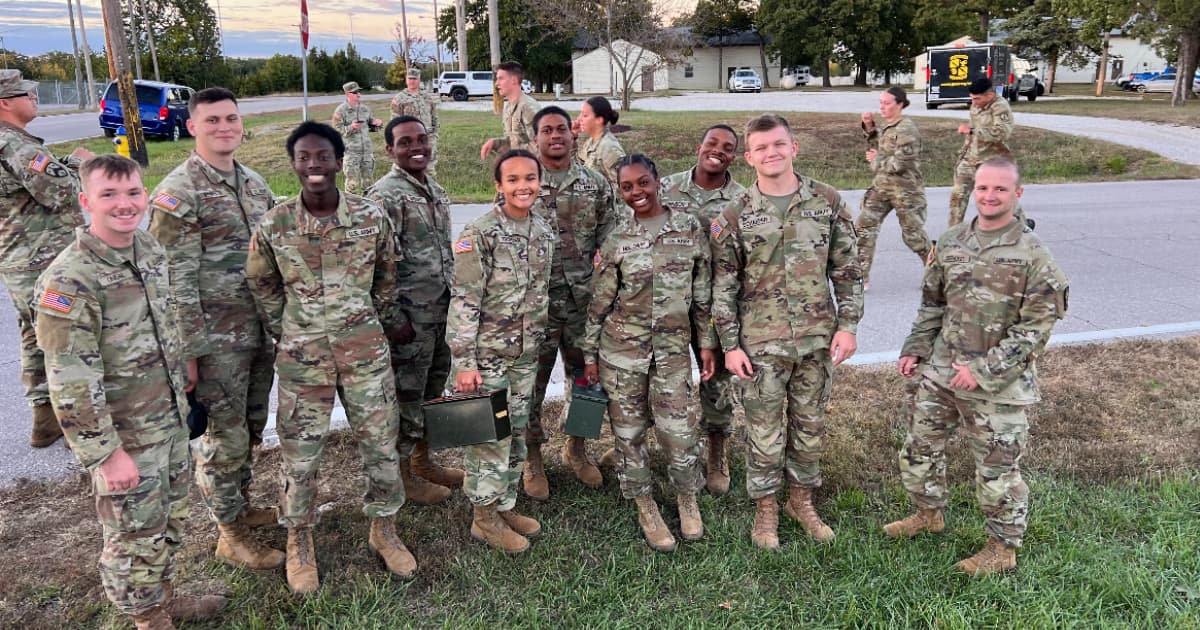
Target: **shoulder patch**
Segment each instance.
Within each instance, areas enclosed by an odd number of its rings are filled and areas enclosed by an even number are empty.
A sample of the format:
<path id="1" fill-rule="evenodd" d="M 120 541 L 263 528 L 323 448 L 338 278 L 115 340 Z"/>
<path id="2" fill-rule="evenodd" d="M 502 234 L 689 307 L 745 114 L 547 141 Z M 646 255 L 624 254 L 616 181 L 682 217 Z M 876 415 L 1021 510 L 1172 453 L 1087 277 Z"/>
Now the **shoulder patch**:
<path id="1" fill-rule="evenodd" d="M 174 212 L 178 209 L 181 202 L 179 199 L 165 192 L 157 195 L 152 202 L 152 206 L 168 212 Z"/>
<path id="2" fill-rule="evenodd" d="M 470 252 L 474 250 L 473 238 L 468 237 L 464 237 L 455 242 L 453 246 L 453 253 L 457 255 Z"/>
<path id="3" fill-rule="evenodd" d="M 593 267 L 597 268 L 601 267 L 603 263 L 603 256 L 601 252 L 597 250 L 594 255 L 593 260 Z"/>
<path id="4" fill-rule="evenodd" d="M 39 301 L 39 305 L 68 315 L 72 310 L 76 299 L 75 296 L 65 294 L 52 289 L 46 289 Z"/>
<path id="5" fill-rule="evenodd" d="M 31 162 L 29 166 L 30 170 L 40 173 L 44 173 L 52 160 L 50 157 L 43 153 L 38 153 Z"/>
<path id="6" fill-rule="evenodd" d="M 931 266 L 937 258 L 936 243 L 931 243 L 931 245 L 925 261 L 926 266 Z"/>
<path id="7" fill-rule="evenodd" d="M 719 241 L 721 240 L 725 233 L 725 227 L 721 217 L 718 217 L 711 222 L 710 227 L 710 233 L 711 237 Z"/>

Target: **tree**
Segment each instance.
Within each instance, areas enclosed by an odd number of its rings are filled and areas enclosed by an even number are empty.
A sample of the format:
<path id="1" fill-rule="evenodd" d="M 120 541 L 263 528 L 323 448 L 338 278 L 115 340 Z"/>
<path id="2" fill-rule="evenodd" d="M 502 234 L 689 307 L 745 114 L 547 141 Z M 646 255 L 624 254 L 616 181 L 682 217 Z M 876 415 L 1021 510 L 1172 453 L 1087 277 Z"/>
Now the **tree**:
<path id="1" fill-rule="evenodd" d="M 144 21 L 138 20 L 145 37 L 152 34 L 156 41 L 163 81 L 185 84 L 198 89 L 211 86 L 228 85 L 232 76 L 221 54 L 219 28 L 215 14 L 206 0 L 147 0 Z"/>
<path id="2" fill-rule="evenodd" d="M 1057 67 L 1062 63 L 1074 69 L 1080 69 L 1090 63 L 1092 50 L 1083 42 L 1067 15 L 1054 12 L 1051 0 L 1037 0 L 1035 3 L 1004 23 L 1004 28 L 1008 33 L 1005 41 L 1016 55 L 1027 58 L 1042 58 L 1047 66 L 1046 90 L 1053 93 Z"/>
<path id="3" fill-rule="evenodd" d="M 927 0 L 927 9 L 937 12 L 949 12 L 960 16 L 969 15 L 977 19 L 976 27 L 969 31 L 958 34 L 969 34 L 978 41 L 987 41 L 991 31 L 991 21 L 996 18 L 1009 18 L 1014 16 L 1019 12 L 1032 4 L 1033 0 Z"/>
<path id="4" fill-rule="evenodd" d="M 1100 50 L 1097 72 L 1096 96 L 1102 96 L 1107 77 L 1108 54 L 1110 37 L 1113 30 L 1126 27 L 1134 17 L 1139 0 L 1051 0 L 1055 13 L 1062 13 L 1083 19 L 1078 32 L 1083 42 Z"/>
<path id="5" fill-rule="evenodd" d="M 1172 91 L 1171 106 L 1183 106 L 1187 100 L 1198 98 L 1192 88 L 1192 79 L 1200 62 L 1200 3 L 1195 0 L 1138 0 L 1138 18 L 1130 30 L 1146 41 L 1153 41 L 1161 56 L 1167 59 L 1175 59 L 1177 68 L 1176 81 Z"/>
<path id="6" fill-rule="evenodd" d="M 528 0 L 499 0 L 501 57 L 506 60 L 514 60 L 521 64 L 528 79 L 537 86 L 545 89 L 550 83 L 561 82 L 569 75 L 573 35 L 563 34 L 544 24 Z M 490 68 L 489 44 L 486 0 L 472 0 L 465 5 L 467 29 L 467 47 L 466 56 L 469 68 Z M 448 47 L 461 57 L 464 53 L 457 48 L 455 9 L 451 6 L 443 10 L 437 19 L 437 40 L 448 42 Z"/>
<path id="7" fill-rule="evenodd" d="M 802 65 L 820 66 L 824 86 L 830 86 L 829 65 L 840 37 L 833 30 L 823 6 L 827 3 L 817 0 L 761 0 L 756 23 L 758 30 L 769 38 L 767 49 L 772 56 L 779 58 L 781 65 L 787 67 Z"/>
<path id="8" fill-rule="evenodd" d="M 716 89 L 724 89 L 726 80 L 723 57 L 725 39 L 753 28 L 756 10 L 749 0 L 699 0 L 692 16 L 689 21 L 694 34 L 704 38 L 717 40 L 718 56 L 716 83 Z M 764 65 L 762 73 L 765 81 L 768 75 Z"/>

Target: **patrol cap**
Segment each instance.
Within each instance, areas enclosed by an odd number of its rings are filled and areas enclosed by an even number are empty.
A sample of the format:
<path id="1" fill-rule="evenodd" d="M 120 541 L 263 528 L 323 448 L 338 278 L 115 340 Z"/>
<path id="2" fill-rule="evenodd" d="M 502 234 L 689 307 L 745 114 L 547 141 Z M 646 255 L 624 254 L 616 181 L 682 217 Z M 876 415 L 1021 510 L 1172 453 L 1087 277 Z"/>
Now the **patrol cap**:
<path id="1" fill-rule="evenodd" d="M 408 68 L 406 75 L 407 78 L 414 78 L 421 79 L 421 70 L 418 68 Z"/>
<path id="2" fill-rule="evenodd" d="M 986 93 L 993 89 L 993 84 L 991 79 L 985 77 L 983 78 L 979 78 L 972 82 L 968 89 L 969 93 L 977 95 Z"/>
<path id="3" fill-rule="evenodd" d="M 344 83 L 342 87 L 345 93 L 358 93 L 362 91 L 362 89 L 357 82 L 353 81 L 349 81 L 351 82 Z"/>
<path id="4" fill-rule="evenodd" d="M 36 91 L 39 82 L 23 79 L 20 71 L 15 69 L 0 70 L 0 98 L 7 98 L 19 96 Z"/>

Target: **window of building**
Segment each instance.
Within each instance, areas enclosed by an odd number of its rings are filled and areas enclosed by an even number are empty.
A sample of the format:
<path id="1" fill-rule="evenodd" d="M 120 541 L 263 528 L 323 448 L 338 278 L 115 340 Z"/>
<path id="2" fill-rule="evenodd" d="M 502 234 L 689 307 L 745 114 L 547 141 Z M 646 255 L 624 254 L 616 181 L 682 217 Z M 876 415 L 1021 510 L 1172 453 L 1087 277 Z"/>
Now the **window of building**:
<path id="1" fill-rule="evenodd" d="M 686 64 L 684 68 L 684 74 L 686 78 L 693 78 L 694 74 L 694 66 L 691 64 Z"/>

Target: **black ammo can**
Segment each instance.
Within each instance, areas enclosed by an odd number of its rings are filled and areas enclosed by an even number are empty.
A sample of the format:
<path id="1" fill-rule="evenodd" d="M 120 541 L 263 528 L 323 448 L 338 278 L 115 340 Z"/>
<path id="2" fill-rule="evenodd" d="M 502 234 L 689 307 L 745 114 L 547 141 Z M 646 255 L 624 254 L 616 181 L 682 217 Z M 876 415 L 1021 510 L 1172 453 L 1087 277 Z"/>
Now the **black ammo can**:
<path id="1" fill-rule="evenodd" d="M 453 448 L 501 440 L 511 435 L 511 427 L 507 404 L 507 389 L 480 391 L 433 399 L 422 404 L 425 424 L 425 439 L 433 449 Z"/>
<path id="2" fill-rule="evenodd" d="M 600 437 L 603 420 L 609 400 L 605 391 L 599 384 L 588 386 L 582 376 L 582 371 L 577 371 L 576 377 L 571 389 L 572 397 L 563 431 L 572 436 L 588 439 L 596 439 Z"/>

